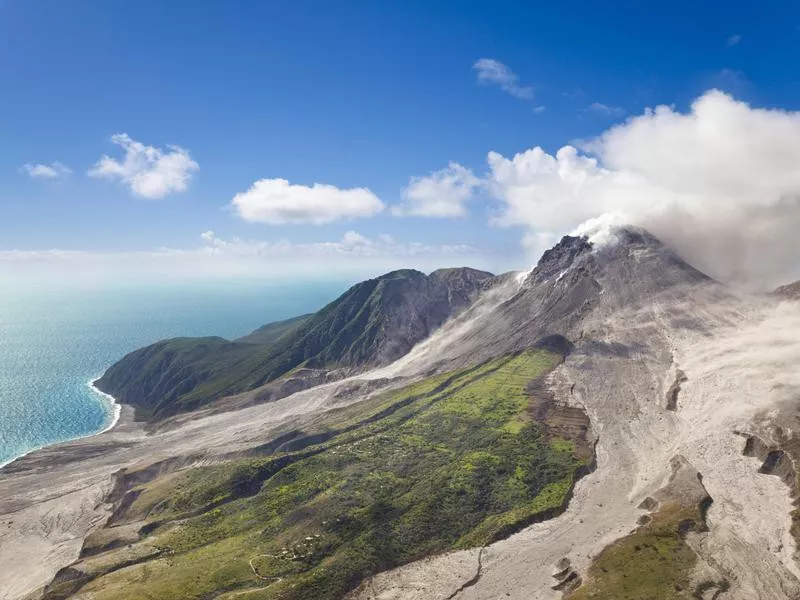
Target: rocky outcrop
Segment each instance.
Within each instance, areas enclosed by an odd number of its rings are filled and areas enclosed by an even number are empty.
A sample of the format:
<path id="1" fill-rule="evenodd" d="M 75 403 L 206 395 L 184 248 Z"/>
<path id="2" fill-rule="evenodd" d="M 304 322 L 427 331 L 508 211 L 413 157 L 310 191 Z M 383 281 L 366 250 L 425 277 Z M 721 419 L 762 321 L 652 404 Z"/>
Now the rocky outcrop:
<path id="1" fill-rule="evenodd" d="M 705 515 L 713 500 L 703 484 L 702 476 L 686 458 L 677 454 L 670 462 L 671 474 L 668 482 L 660 491 L 655 494 L 655 500 L 660 504 L 670 504 L 697 511 L 699 520 L 690 524 L 684 524 L 685 528 L 697 531 L 706 529 Z"/>
<path id="2" fill-rule="evenodd" d="M 674 380 L 667 392 L 666 397 L 666 409 L 673 411 L 677 410 L 678 400 L 679 394 L 681 390 L 681 384 L 685 383 L 688 379 L 684 372 L 680 369 L 676 369 Z"/>
<path id="3" fill-rule="evenodd" d="M 779 477 L 789 489 L 792 497 L 796 499 L 798 495 L 798 487 L 797 474 L 795 466 L 795 457 L 800 454 L 800 440 L 796 440 L 792 434 L 786 435 L 781 429 L 773 432 L 778 441 L 774 443 L 768 442 L 756 435 L 741 434 L 746 438 L 745 445 L 742 453 L 746 456 L 757 458 L 763 462 L 757 472 Z"/>
<path id="4" fill-rule="evenodd" d="M 544 282 L 551 278 L 563 276 L 581 254 L 590 253 L 593 247 L 586 238 L 566 235 L 554 247 L 544 252 L 537 265 L 527 279 L 527 283 L 534 285 Z"/>
<path id="5" fill-rule="evenodd" d="M 555 591 L 561 592 L 566 595 L 579 588 L 582 582 L 582 578 L 573 567 L 569 558 L 564 557 L 555 564 L 553 570 L 553 576 L 555 583 L 550 587 Z"/>

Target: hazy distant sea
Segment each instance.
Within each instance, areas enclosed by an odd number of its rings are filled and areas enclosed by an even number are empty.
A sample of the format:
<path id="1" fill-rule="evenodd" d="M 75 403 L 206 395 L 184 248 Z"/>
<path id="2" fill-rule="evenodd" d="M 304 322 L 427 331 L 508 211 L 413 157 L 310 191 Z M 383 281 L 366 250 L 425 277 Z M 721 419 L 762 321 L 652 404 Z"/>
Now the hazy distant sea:
<path id="1" fill-rule="evenodd" d="M 347 286 L 343 283 L 228 284 L 212 287 L 188 286 L 82 291 L 4 291 L 0 301 L 0 465 L 37 447 L 100 432 L 111 423 L 114 413 L 112 403 L 89 387 L 89 382 L 100 376 L 108 366 L 131 350 L 166 337 L 212 335 L 233 338 L 243 335 L 265 323 L 316 310 L 339 295 Z"/>

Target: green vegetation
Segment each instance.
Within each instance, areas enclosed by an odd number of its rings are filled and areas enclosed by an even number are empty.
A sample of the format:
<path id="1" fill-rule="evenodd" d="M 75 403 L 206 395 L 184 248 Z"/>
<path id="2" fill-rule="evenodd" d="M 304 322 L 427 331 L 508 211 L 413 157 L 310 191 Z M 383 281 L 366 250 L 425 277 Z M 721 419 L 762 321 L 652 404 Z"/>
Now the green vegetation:
<path id="1" fill-rule="evenodd" d="M 111 367 L 96 384 L 99 389 L 111 394 L 119 401 L 136 407 L 137 417 L 142 420 L 158 418 L 199 407 L 211 399 L 239 390 L 243 390 L 254 383 L 242 378 L 248 373 L 252 373 L 265 359 L 270 347 L 256 344 L 231 342 L 219 337 L 179 338 L 162 341 L 133 352 Z"/>
<path id="2" fill-rule="evenodd" d="M 385 363 L 400 357 L 442 323 L 455 311 L 468 305 L 481 285 L 491 274 L 466 268 L 441 270 L 428 275 L 412 270 L 400 270 L 355 285 L 339 298 L 314 314 L 266 325 L 249 335 L 232 342 L 219 338 L 181 338 L 166 340 L 132 352 L 110 368 L 96 385 L 122 402 L 136 406 L 138 418 L 156 420 L 199 408 L 222 397 L 248 391 L 291 373 L 300 367 L 325 368 Z"/>
<path id="3" fill-rule="evenodd" d="M 795 466 L 795 485 L 794 490 L 791 490 L 795 508 L 790 514 L 791 519 L 790 532 L 798 547 L 800 547 L 800 497 L 797 495 L 800 490 L 800 473 Z M 795 465 L 798 464 L 799 455 L 796 444 L 792 444 L 787 450 Z"/>
<path id="4" fill-rule="evenodd" d="M 704 582 L 693 588 L 691 580 L 697 556 L 684 540 L 683 533 L 686 528 L 703 521 L 699 509 L 692 509 L 673 504 L 664 506 L 655 514 L 650 522 L 640 527 L 632 534 L 616 542 L 604 550 L 591 566 L 587 583 L 569 596 L 569 600 L 672 600 L 691 599 L 702 596 L 701 586 L 719 588 L 725 587 L 725 583 Z"/>
<path id="5" fill-rule="evenodd" d="M 338 600 L 365 577 L 424 556 L 452 549 L 483 545 L 562 509 L 584 462 L 575 446 L 586 452 L 586 439 L 550 438 L 546 424 L 531 421 L 528 383 L 555 367 L 561 356 L 538 350 L 496 360 L 469 370 L 435 377 L 340 412 L 328 426 L 331 436 L 324 443 L 283 454 L 172 473 L 142 486 L 134 502 L 116 518 L 116 526 L 132 522 L 151 523 L 150 532 L 132 547 L 110 551 L 75 567 L 96 577 L 79 591 L 97 600 L 155 598 L 162 600 L 212 597 L 281 600 Z M 144 546 L 159 553 L 138 562 L 128 558 Z M 116 566 L 110 567 L 109 555 L 118 557 Z"/>
<path id="6" fill-rule="evenodd" d="M 311 313 L 288 319 L 281 321 L 274 322 L 264 325 L 247 335 L 235 340 L 237 342 L 266 345 L 275 343 L 283 336 L 290 333 L 298 328 L 306 321 L 314 315 Z"/>

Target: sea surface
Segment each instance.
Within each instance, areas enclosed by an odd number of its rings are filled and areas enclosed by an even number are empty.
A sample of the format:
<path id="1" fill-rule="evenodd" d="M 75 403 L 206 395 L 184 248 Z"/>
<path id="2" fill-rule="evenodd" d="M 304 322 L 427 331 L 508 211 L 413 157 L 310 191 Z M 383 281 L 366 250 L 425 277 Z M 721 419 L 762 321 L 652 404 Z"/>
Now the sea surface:
<path id="1" fill-rule="evenodd" d="M 112 401 L 90 388 L 90 382 L 100 376 L 108 366 L 132 350 L 167 337 L 213 335 L 231 338 L 242 336 L 265 323 L 315 311 L 344 291 L 346 284 L 339 282 L 305 283 L 252 283 L 205 286 L 192 285 L 58 291 L 33 290 L 5 291 L 0 299 L 0 465 L 39 447 L 100 432 L 112 423 L 116 411 Z"/>

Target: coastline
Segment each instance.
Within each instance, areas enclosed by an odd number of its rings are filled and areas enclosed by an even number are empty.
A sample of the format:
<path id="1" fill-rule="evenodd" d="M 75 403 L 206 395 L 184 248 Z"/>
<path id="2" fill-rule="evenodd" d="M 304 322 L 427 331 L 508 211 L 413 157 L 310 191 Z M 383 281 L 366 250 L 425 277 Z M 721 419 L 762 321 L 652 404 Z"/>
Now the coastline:
<path id="1" fill-rule="evenodd" d="M 95 384 L 102 376 L 102 375 L 92 379 L 88 383 L 89 388 L 95 393 L 105 400 L 106 400 L 110 407 L 112 412 L 112 417 L 110 423 L 103 429 L 91 435 L 97 435 L 109 431 L 115 427 L 119 421 L 122 409 L 122 404 L 117 401 L 112 395 L 108 394 L 97 388 Z M 90 436 L 81 436 L 85 438 Z"/>
<path id="2" fill-rule="evenodd" d="M 117 401 L 114 397 L 98 389 L 94 384 L 103 376 L 101 375 L 90 379 L 87 383 L 87 387 L 94 393 L 101 397 L 106 403 L 110 410 L 110 422 L 101 429 L 92 433 L 59 440 L 29 449 L 23 453 L 4 462 L 0 462 L 0 476 L 2 476 L 2 470 L 9 465 L 18 460 L 32 453 L 43 449 L 49 447 L 67 442 L 88 438 L 105 433 L 113 429 L 119 422 L 122 412 L 122 404 Z"/>

